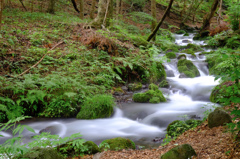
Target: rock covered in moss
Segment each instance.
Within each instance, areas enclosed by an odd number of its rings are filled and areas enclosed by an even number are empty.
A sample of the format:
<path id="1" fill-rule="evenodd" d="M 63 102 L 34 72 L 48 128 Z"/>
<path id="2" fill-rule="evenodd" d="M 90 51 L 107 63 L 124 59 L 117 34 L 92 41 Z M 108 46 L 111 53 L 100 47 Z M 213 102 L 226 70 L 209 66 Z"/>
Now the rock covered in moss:
<path id="1" fill-rule="evenodd" d="M 178 65 L 178 70 L 180 73 L 184 73 L 186 76 L 191 78 L 200 76 L 200 74 L 196 66 L 189 60 L 184 59 L 180 59 L 178 62 L 177 67 Z"/>
<path id="2" fill-rule="evenodd" d="M 109 139 L 102 141 L 101 145 L 100 143 L 100 148 L 102 151 L 107 149 L 108 150 L 115 150 L 130 149 L 135 149 L 135 143 L 131 140 L 126 138 L 118 137 L 116 138 Z"/>
<path id="3" fill-rule="evenodd" d="M 191 49 L 196 52 L 199 51 L 203 51 L 203 50 L 199 45 L 193 44 L 189 44 L 185 47 L 188 49 Z"/>
<path id="4" fill-rule="evenodd" d="M 232 121 L 230 115 L 224 110 L 220 108 L 216 108 L 213 112 L 209 114 L 208 119 L 208 124 L 209 128 L 211 128 L 225 125 L 225 124 L 233 122 Z"/>
<path id="5" fill-rule="evenodd" d="M 149 102 L 154 103 L 159 102 L 157 103 L 161 102 L 165 102 L 166 100 L 162 93 L 158 88 L 158 86 L 154 84 L 150 84 L 149 86 L 149 90 L 143 93 L 137 93 L 133 95 L 133 101 L 136 102 L 145 103 Z"/>
<path id="6" fill-rule="evenodd" d="M 44 148 L 36 147 L 34 148 L 30 151 L 23 155 L 19 157 L 16 157 L 16 159 L 24 158 L 29 159 L 64 159 L 64 157 L 62 155 L 52 148 L 48 147 L 49 148 Z"/>
<path id="7" fill-rule="evenodd" d="M 173 52 L 168 52 L 167 54 L 166 52 L 166 57 L 170 59 L 172 59 L 176 58 L 176 54 Z"/>
<path id="8" fill-rule="evenodd" d="M 161 156 L 161 159 L 189 159 L 193 157 L 191 156 L 197 156 L 196 152 L 195 151 L 192 147 L 191 145 L 187 144 L 182 144 L 184 145 L 180 145 L 173 148 Z"/>
<path id="9" fill-rule="evenodd" d="M 184 36 L 189 36 L 189 33 L 185 33 Z"/>
<path id="10" fill-rule="evenodd" d="M 86 152 L 84 153 L 89 154 L 94 154 L 100 152 L 101 152 L 101 151 L 97 144 L 96 144 L 92 141 L 85 141 L 87 142 L 83 143 L 83 146 L 86 146 L 87 148 Z"/>
<path id="11" fill-rule="evenodd" d="M 178 61 L 180 59 L 186 59 L 187 58 L 185 54 L 182 54 L 177 57 Z"/>
<path id="12" fill-rule="evenodd" d="M 148 41 L 147 41 L 144 39 L 138 36 L 133 36 L 135 37 L 131 37 L 132 43 L 135 44 L 133 45 L 138 47 L 141 46 L 147 46 L 148 45 Z"/>
<path id="13" fill-rule="evenodd" d="M 179 30 L 174 33 L 178 34 L 183 34 L 187 33 L 183 30 Z"/>
<path id="14" fill-rule="evenodd" d="M 138 82 L 139 83 L 132 83 L 128 84 L 128 90 L 131 91 L 135 91 L 143 89 L 142 88 L 142 83 Z"/>
<path id="15" fill-rule="evenodd" d="M 110 95 L 102 94 L 104 95 L 96 95 L 92 97 L 87 99 L 83 104 L 79 113 L 78 113 L 76 118 L 79 119 L 93 119 L 110 117 L 113 113 L 113 110 L 115 105 L 114 98 Z"/>

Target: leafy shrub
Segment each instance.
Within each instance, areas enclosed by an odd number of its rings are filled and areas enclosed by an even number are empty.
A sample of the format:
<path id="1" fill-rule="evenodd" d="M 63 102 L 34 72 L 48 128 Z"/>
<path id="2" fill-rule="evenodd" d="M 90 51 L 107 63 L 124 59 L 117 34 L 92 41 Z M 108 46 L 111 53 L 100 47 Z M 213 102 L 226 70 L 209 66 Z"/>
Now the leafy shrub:
<path id="1" fill-rule="evenodd" d="M 92 119 L 103 118 L 110 117 L 113 113 L 113 108 L 115 104 L 114 101 L 113 97 L 110 95 L 96 95 L 91 98 L 88 98 L 83 104 L 80 111 L 77 115 L 77 119 Z"/>

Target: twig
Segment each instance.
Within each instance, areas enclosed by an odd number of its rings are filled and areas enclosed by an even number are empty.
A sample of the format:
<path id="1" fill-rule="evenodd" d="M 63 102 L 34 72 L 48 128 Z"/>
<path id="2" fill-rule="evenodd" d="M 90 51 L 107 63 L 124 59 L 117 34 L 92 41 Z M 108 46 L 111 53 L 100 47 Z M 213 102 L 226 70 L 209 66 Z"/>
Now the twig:
<path id="1" fill-rule="evenodd" d="M 50 51 L 54 49 L 61 44 L 65 42 L 61 41 L 58 43 L 53 47 L 49 50 L 47 52 L 39 61 L 28 69 L 26 70 L 22 73 L 17 76 L 18 77 L 23 75 L 28 72 L 33 68 L 37 66 L 44 58 L 48 53 Z"/>

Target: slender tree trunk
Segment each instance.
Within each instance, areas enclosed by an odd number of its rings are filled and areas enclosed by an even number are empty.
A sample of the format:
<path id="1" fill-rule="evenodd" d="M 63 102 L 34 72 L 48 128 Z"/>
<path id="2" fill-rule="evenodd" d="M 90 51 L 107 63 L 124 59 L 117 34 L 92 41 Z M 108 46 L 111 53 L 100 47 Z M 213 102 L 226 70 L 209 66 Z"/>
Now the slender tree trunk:
<path id="1" fill-rule="evenodd" d="M 155 29 L 156 25 L 156 0 L 151 0 L 151 13 L 153 18 L 151 26 L 151 31 L 153 31 Z M 156 39 L 156 34 L 153 38 L 153 41 L 157 40 Z"/>
<path id="2" fill-rule="evenodd" d="M 31 0 L 31 12 L 33 12 L 33 0 Z"/>
<path id="3" fill-rule="evenodd" d="M 203 23 L 202 27 L 200 31 L 200 33 L 205 30 L 208 30 L 210 26 L 210 21 L 212 17 L 213 17 L 219 3 L 219 0 L 214 0 L 213 4 L 212 5 L 211 10 L 209 14 L 207 16 L 203 21 Z"/>
<path id="4" fill-rule="evenodd" d="M 2 18 L 3 6 L 4 0 L 0 0 L 0 31 L 2 27 Z"/>
<path id="5" fill-rule="evenodd" d="M 222 16 L 221 18 L 222 8 L 222 0 L 220 0 L 219 10 L 218 13 L 219 15 L 217 19 L 218 25 L 220 25 L 220 23 Z"/>
<path id="6" fill-rule="evenodd" d="M 119 18 L 120 4 L 120 0 L 116 0 L 116 18 L 117 22 Z"/>
<path id="7" fill-rule="evenodd" d="M 23 0 L 19 0 L 25 10 L 26 12 L 27 10 L 23 2 Z"/>
<path id="8" fill-rule="evenodd" d="M 92 19 L 94 19 L 94 15 L 95 11 L 96 0 L 92 0 L 91 8 L 90 17 Z"/>
<path id="9" fill-rule="evenodd" d="M 79 6 L 80 10 L 80 19 L 83 19 L 84 17 L 84 4 L 83 0 L 79 0 L 79 4 L 80 8 Z"/>
<path id="10" fill-rule="evenodd" d="M 149 36 L 147 40 L 149 42 L 156 34 L 163 22 L 171 8 L 172 4 L 174 0 L 170 0 L 169 4 L 162 18 L 154 30 Z"/>
<path id="11" fill-rule="evenodd" d="M 49 2 L 47 12 L 53 14 L 55 13 L 54 9 L 55 5 L 55 0 L 49 0 Z"/>
<path id="12" fill-rule="evenodd" d="M 109 24 L 111 17 L 112 19 L 112 9 L 111 9 L 113 4 L 113 0 L 99 0 L 98 7 L 98 12 L 97 16 L 89 25 L 96 28 L 107 27 L 108 27 L 110 23 Z"/>

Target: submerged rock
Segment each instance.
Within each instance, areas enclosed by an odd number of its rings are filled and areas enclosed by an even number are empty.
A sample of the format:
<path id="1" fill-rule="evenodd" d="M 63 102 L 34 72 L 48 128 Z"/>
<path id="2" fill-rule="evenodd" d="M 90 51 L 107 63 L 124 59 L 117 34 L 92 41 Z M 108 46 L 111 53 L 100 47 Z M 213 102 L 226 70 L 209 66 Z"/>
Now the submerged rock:
<path id="1" fill-rule="evenodd" d="M 228 123 L 231 123 L 232 121 L 230 115 L 224 110 L 220 108 L 216 108 L 213 112 L 209 114 L 208 119 L 208 124 L 209 128 L 217 127 L 219 126 L 223 126 Z"/>
<path id="2" fill-rule="evenodd" d="M 102 141 L 101 145 L 100 143 L 100 148 L 102 151 L 106 149 L 109 150 L 115 150 L 130 149 L 135 149 L 135 143 L 131 140 L 126 138 L 118 137 L 116 138 L 109 139 Z"/>
<path id="3" fill-rule="evenodd" d="M 192 147 L 191 145 L 187 144 L 182 144 L 184 145 L 177 146 L 173 148 L 161 156 L 161 159 L 189 159 L 193 156 L 197 156 L 196 152 L 195 151 Z"/>

